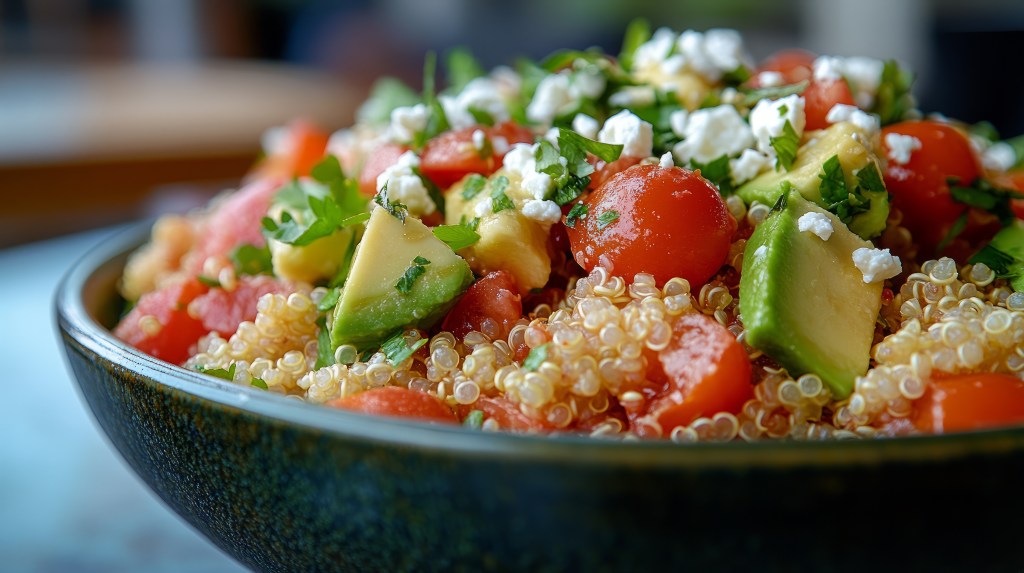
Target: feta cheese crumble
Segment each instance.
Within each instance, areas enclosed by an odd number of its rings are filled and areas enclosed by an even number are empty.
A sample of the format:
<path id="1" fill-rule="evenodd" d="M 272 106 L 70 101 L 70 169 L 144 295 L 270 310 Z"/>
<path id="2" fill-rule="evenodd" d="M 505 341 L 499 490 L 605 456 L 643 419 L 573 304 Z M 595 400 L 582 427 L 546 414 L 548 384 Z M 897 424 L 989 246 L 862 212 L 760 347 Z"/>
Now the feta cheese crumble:
<path id="1" fill-rule="evenodd" d="M 982 164 L 985 168 L 993 171 L 1004 172 L 1009 170 L 1013 167 L 1017 160 L 1016 154 L 1012 146 L 1004 142 L 998 142 L 993 144 L 984 150 L 981 155 Z"/>
<path id="2" fill-rule="evenodd" d="M 686 126 L 689 116 L 689 111 L 682 109 L 671 112 L 669 120 L 670 122 L 670 127 L 674 135 L 680 138 L 684 138 Z"/>
<path id="3" fill-rule="evenodd" d="M 813 80 L 818 81 L 825 81 L 846 79 L 849 84 L 852 94 L 857 105 L 862 108 L 870 108 L 880 85 L 884 64 L 880 59 L 866 57 L 844 57 L 820 56 L 813 62 Z"/>
<path id="4" fill-rule="evenodd" d="M 711 108 L 697 110 L 689 114 L 683 133 L 683 140 L 674 146 L 673 153 L 684 164 L 692 160 L 702 163 L 710 162 L 724 155 L 732 156 L 754 145 L 755 139 L 750 127 L 734 107 L 726 104 Z"/>
<path id="5" fill-rule="evenodd" d="M 815 235 L 825 242 L 830 238 L 834 231 L 831 221 L 827 215 L 817 212 L 809 212 L 802 215 L 798 220 L 798 230 L 801 232 L 809 232 Z"/>
<path id="6" fill-rule="evenodd" d="M 805 101 L 803 97 L 793 94 L 776 100 L 763 99 L 758 102 L 750 113 L 750 126 L 757 143 L 757 148 L 771 157 L 775 158 L 775 152 L 771 144 L 771 139 L 783 135 L 785 124 L 788 120 L 798 137 L 802 135 L 806 124 L 805 108 Z"/>
<path id="7" fill-rule="evenodd" d="M 390 202 L 397 202 L 406 205 L 410 214 L 416 216 L 424 215 L 432 213 L 436 210 L 436 206 L 431 198 L 421 178 L 412 170 L 420 164 L 419 158 L 413 151 L 407 151 L 400 156 L 395 164 L 389 167 L 378 176 L 376 183 L 378 192 L 386 187 L 386 199 Z"/>
<path id="8" fill-rule="evenodd" d="M 776 87 L 784 85 L 784 77 L 780 72 L 774 71 L 765 71 L 757 74 L 757 81 L 761 87 L 767 88 L 772 87 Z"/>
<path id="9" fill-rule="evenodd" d="M 867 113 L 859 109 L 858 107 L 845 104 L 835 104 L 829 111 L 826 117 L 826 121 L 830 124 L 841 122 L 849 122 L 864 132 L 869 136 L 872 136 L 880 131 L 880 118 L 876 115 Z"/>
<path id="10" fill-rule="evenodd" d="M 659 162 L 659 166 L 662 168 L 670 168 L 675 166 L 672 152 L 667 152 L 661 156 Z"/>
<path id="11" fill-rule="evenodd" d="M 545 200 L 529 199 L 524 204 L 521 211 L 524 216 L 530 219 L 545 225 L 551 225 L 559 221 L 562 214 L 561 209 L 555 201 Z"/>
<path id="12" fill-rule="evenodd" d="M 554 183 L 550 175 L 537 171 L 535 155 L 536 145 L 518 143 L 513 146 L 504 157 L 503 166 L 510 174 L 517 175 L 521 180 L 521 186 L 528 194 L 538 200 L 544 200 L 553 188 Z"/>
<path id="13" fill-rule="evenodd" d="M 474 149 L 479 152 L 483 151 L 487 142 L 487 138 L 485 133 L 481 130 L 478 129 L 473 131 L 472 136 L 472 141 Z"/>
<path id="14" fill-rule="evenodd" d="M 852 259 L 856 267 L 862 272 L 865 284 L 892 278 L 902 272 L 902 265 L 899 258 L 892 255 L 888 249 L 858 248 L 852 254 Z"/>
<path id="15" fill-rule="evenodd" d="M 753 149 L 745 149 L 738 158 L 732 159 L 729 161 L 732 180 L 735 185 L 739 185 L 755 177 L 761 172 L 770 168 L 772 164 L 772 159 L 765 154 Z"/>
<path id="16" fill-rule="evenodd" d="M 592 140 L 596 139 L 600 126 L 599 122 L 594 118 L 586 114 L 578 113 L 574 118 L 572 122 L 572 129 L 581 135 Z"/>
<path id="17" fill-rule="evenodd" d="M 910 160 L 913 152 L 922 148 L 922 142 L 915 137 L 896 133 L 889 133 L 884 136 L 885 143 L 888 148 L 887 154 L 887 158 L 894 163 L 900 165 L 906 165 Z"/>
<path id="18" fill-rule="evenodd" d="M 487 113 L 497 124 L 508 120 L 510 116 L 506 103 L 501 94 L 499 86 L 495 80 L 484 77 L 472 79 L 456 96 L 442 95 L 438 98 L 444 110 L 449 123 L 452 129 L 460 129 L 473 126 L 478 123 L 471 110 Z"/>
<path id="19" fill-rule="evenodd" d="M 653 128 L 651 124 L 642 120 L 628 110 L 623 110 L 608 119 L 598 134 L 598 140 L 603 143 L 623 145 L 622 156 L 647 157 L 652 156 L 653 142 Z"/>
<path id="20" fill-rule="evenodd" d="M 699 75 L 711 82 L 717 82 L 725 74 L 733 71 L 742 66 L 752 67 L 752 60 L 746 52 L 741 35 L 734 29 L 709 29 L 703 33 L 689 29 L 678 36 L 669 28 L 659 28 L 649 40 L 637 48 L 633 55 L 634 69 L 654 69 L 667 76 L 674 76 L 685 71 L 690 71 Z"/>
<path id="21" fill-rule="evenodd" d="M 390 114 L 391 121 L 388 133 L 392 141 L 399 143 L 410 143 L 415 139 L 416 135 L 426 129 L 430 113 L 426 105 L 421 103 L 413 106 L 396 107 Z"/>

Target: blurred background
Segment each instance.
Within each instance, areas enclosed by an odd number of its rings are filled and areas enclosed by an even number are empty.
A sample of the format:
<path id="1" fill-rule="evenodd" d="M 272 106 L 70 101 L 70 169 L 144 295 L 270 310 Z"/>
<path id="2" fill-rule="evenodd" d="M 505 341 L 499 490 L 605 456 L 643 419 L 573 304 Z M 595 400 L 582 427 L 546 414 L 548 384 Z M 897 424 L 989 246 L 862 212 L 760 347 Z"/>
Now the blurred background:
<path id="1" fill-rule="evenodd" d="M 923 109 L 971 121 L 988 119 L 1006 136 L 1024 133 L 1023 79 L 1013 62 L 1024 46 L 1024 4 L 1017 0 L 862 0 L 716 1 L 580 0 L 510 2 L 499 0 L 0 0 L 0 188 L 6 205 L 0 212 L 0 247 L 165 211 L 182 210 L 203 200 L 215 190 L 231 185 L 256 156 L 261 131 L 301 115 L 330 130 L 347 125 L 374 78 L 386 74 L 402 77 L 418 89 L 424 52 L 466 45 L 489 67 L 523 56 L 541 58 L 557 48 L 599 46 L 617 53 L 625 23 L 637 16 L 678 29 L 723 26 L 741 29 L 755 58 L 763 58 L 779 48 L 799 46 L 824 54 L 896 57 L 918 72 L 917 92 Z"/>
<path id="2" fill-rule="evenodd" d="M 742 30 L 751 54 L 759 60 L 784 47 L 802 47 L 822 54 L 895 57 L 916 71 L 920 108 L 972 122 L 987 119 L 1006 137 L 1024 133 L 1024 78 L 1017 59 L 1024 51 L 1024 3 L 1019 0 L 712 0 L 706 1 L 604 0 L 348 0 L 0 0 L 0 291 L 0 362 L 5 365 L 0 425 L 0 570 L 21 572 L 237 571 L 241 568 L 180 521 L 139 482 L 102 437 L 72 388 L 50 319 L 53 286 L 82 252 L 116 231 L 118 223 L 198 206 L 219 190 L 234 186 L 259 153 L 260 136 L 266 129 L 302 116 L 330 131 L 347 125 L 376 77 L 394 74 L 419 89 L 424 52 L 467 46 L 489 67 L 522 56 L 540 58 L 558 48 L 599 46 L 616 54 L 625 24 L 638 15 L 676 30 L 730 27 Z"/>

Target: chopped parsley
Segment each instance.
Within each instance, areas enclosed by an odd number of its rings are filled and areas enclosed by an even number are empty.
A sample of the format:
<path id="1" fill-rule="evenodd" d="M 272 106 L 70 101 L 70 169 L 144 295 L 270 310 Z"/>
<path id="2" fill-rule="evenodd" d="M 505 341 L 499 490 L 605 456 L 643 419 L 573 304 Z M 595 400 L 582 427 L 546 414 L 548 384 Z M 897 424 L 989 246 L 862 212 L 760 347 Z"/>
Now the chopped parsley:
<path id="1" fill-rule="evenodd" d="M 833 155 L 822 164 L 822 171 L 818 176 L 820 180 L 819 191 L 826 209 L 840 218 L 844 223 L 848 223 L 855 215 L 868 210 L 870 206 L 870 199 L 864 196 L 863 191 L 877 191 L 876 185 L 881 185 L 881 180 L 873 163 L 859 171 L 857 175 L 859 184 L 851 191 L 848 187 L 842 166 L 837 155 Z"/>
<path id="2" fill-rule="evenodd" d="M 395 285 L 396 289 L 404 294 L 408 294 L 412 289 L 417 279 L 426 273 L 426 265 L 430 265 L 430 261 L 420 256 L 416 256 L 413 260 L 410 266 L 408 267 L 403 275 Z"/>
<path id="3" fill-rule="evenodd" d="M 651 27 L 648 21 L 643 18 L 636 18 L 630 22 L 626 29 L 619 57 L 620 65 L 626 70 L 632 70 L 633 57 L 637 48 L 648 41 L 651 37 Z"/>
<path id="4" fill-rule="evenodd" d="M 261 248 L 251 244 L 243 244 L 235 249 L 230 253 L 229 257 L 233 264 L 236 275 L 245 275 L 272 274 L 272 259 L 269 247 L 265 244 Z"/>
<path id="5" fill-rule="evenodd" d="M 448 89 L 453 93 L 461 92 L 466 85 L 474 79 L 486 75 L 481 65 L 469 50 L 463 47 L 456 47 L 447 53 L 445 60 L 445 73 Z"/>
<path id="6" fill-rule="evenodd" d="M 476 197 L 486 186 L 487 182 L 486 178 L 478 174 L 472 174 L 467 177 L 461 191 L 462 198 L 466 200 L 470 200 Z"/>
<path id="7" fill-rule="evenodd" d="M 533 348 L 523 362 L 523 369 L 530 371 L 535 371 L 541 366 L 548 356 L 549 343 L 545 343 L 537 347 Z"/>
<path id="8" fill-rule="evenodd" d="M 219 280 L 215 278 L 210 277 L 203 275 L 197 275 L 196 278 L 200 283 L 208 287 L 213 288 L 219 288 L 222 286 Z"/>
<path id="9" fill-rule="evenodd" d="M 607 210 L 598 215 L 597 220 L 598 229 L 602 229 L 606 227 L 615 221 L 619 219 L 619 213 L 614 210 Z"/>
<path id="10" fill-rule="evenodd" d="M 960 185 L 957 179 L 953 178 L 948 181 L 950 194 L 954 201 L 989 212 L 996 216 L 1004 227 L 1015 221 L 1016 217 L 1010 206 L 1011 199 L 1019 199 L 1024 198 L 1024 194 L 1013 190 L 997 188 L 983 178 L 979 178 L 967 186 Z"/>
<path id="11" fill-rule="evenodd" d="M 386 340 L 380 347 L 380 351 L 384 353 L 387 359 L 393 366 L 397 366 L 409 358 L 421 347 L 427 343 L 427 338 L 422 338 L 410 346 L 406 341 L 404 335 L 404 330 L 400 329 Z"/>
<path id="12" fill-rule="evenodd" d="M 694 170 L 700 170 L 701 176 L 715 184 L 723 195 L 729 194 L 733 189 L 732 179 L 728 155 L 723 155 L 707 163 L 701 163 L 691 159 L 691 164 Z"/>
<path id="13" fill-rule="evenodd" d="M 267 391 L 268 387 L 265 381 L 260 378 L 254 377 L 251 380 L 251 385 L 262 389 Z"/>
<path id="14" fill-rule="evenodd" d="M 326 312 L 335 307 L 340 298 L 341 292 L 341 288 L 331 288 L 316 306 L 319 312 Z"/>
<path id="15" fill-rule="evenodd" d="M 484 412 L 480 410 L 473 410 L 463 419 L 463 425 L 467 428 L 477 430 L 481 428 L 484 420 Z"/>
<path id="16" fill-rule="evenodd" d="M 623 146 L 603 143 L 588 139 L 569 129 L 559 128 L 558 149 L 548 141 L 540 141 L 535 152 L 536 170 L 549 175 L 553 180 L 555 188 L 552 198 L 558 205 L 566 205 L 579 197 L 589 184 L 594 168 L 587 160 L 588 153 L 606 162 L 616 161 L 621 154 Z"/>
<path id="17" fill-rule="evenodd" d="M 387 194 L 387 184 L 385 184 L 373 199 L 376 204 L 383 208 L 392 216 L 404 223 L 405 219 L 408 215 L 408 207 L 402 203 L 388 199 Z"/>
<path id="18" fill-rule="evenodd" d="M 333 181 L 344 178 L 344 174 L 340 165 L 338 158 L 331 154 L 327 154 L 325 158 L 315 165 L 311 171 L 311 176 L 316 180 L 322 183 L 329 184 Z"/>
<path id="19" fill-rule="evenodd" d="M 914 109 L 915 101 L 911 91 L 914 77 L 912 73 L 900 67 L 896 61 L 891 59 L 884 62 L 880 83 L 876 93 L 874 102 L 870 111 L 879 115 L 883 126 L 902 120 Z"/>
<path id="20" fill-rule="evenodd" d="M 351 201 L 348 196 L 350 186 L 343 181 L 337 185 L 333 184 L 327 187 L 318 183 L 294 181 L 280 190 L 274 200 L 285 207 L 280 216 L 280 222 L 266 216 L 262 220 L 263 234 L 269 239 L 295 246 L 306 246 L 318 239 L 328 236 L 341 228 L 362 223 L 368 219 L 364 200 Z"/>
<path id="21" fill-rule="evenodd" d="M 432 229 L 433 234 L 439 239 L 447 244 L 454 252 L 474 244 L 480 240 L 480 235 L 472 228 L 467 224 L 459 224 L 457 225 L 441 225 L 437 226 Z"/>
<path id="22" fill-rule="evenodd" d="M 983 263 L 995 272 L 997 277 L 1007 279 L 1014 290 L 1019 292 L 1024 291 L 1024 226 L 1021 222 L 1017 221 L 999 231 L 987 245 L 969 259 L 969 263 L 974 264 Z"/>
<path id="23" fill-rule="evenodd" d="M 209 368 L 199 365 L 195 367 L 197 371 L 233 383 L 236 371 L 237 363 L 232 362 L 228 369 L 218 368 Z M 251 385 L 267 390 L 268 387 L 264 380 L 256 377 L 251 377 Z"/>
<path id="24" fill-rule="evenodd" d="M 586 218 L 588 211 L 588 206 L 581 202 L 575 204 L 566 215 L 565 225 L 574 229 L 578 221 Z"/>
<path id="25" fill-rule="evenodd" d="M 335 360 L 330 333 L 330 329 L 327 327 L 325 319 L 321 318 L 318 322 L 317 355 L 314 368 L 319 369 L 335 364 Z"/>
<path id="26" fill-rule="evenodd" d="M 792 166 L 795 161 L 799 144 L 799 137 L 795 131 L 791 123 L 787 120 L 784 126 L 782 135 L 770 138 L 770 144 L 777 154 L 776 169 L 783 168 L 788 171 Z"/>
<path id="27" fill-rule="evenodd" d="M 381 124 L 389 122 L 391 113 L 395 108 L 415 105 L 420 102 L 420 98 L 414 91 L 401 81 L 393 77 L 385 77 L 376 81 L 367 100 L 357 109 L 357 121 L 373 124 Z"/>
<path id="28" fill-rule="evenodd" d="M 498 213 L 504 210 L 515 210 L 515 205 L 505 192 L 509 184 L 509 179 L 502 174 L 492 180 L 491 184 L 492 188 L 490 194 L 492 201 L 492 213 Z"/>
<path id="29" fill-rule="evenodd" d="M 436 95 L 435 85 L 437 60 L 435 52 L 427 52 L 424 63 L 423 78 L 423 91 L 422 98 L 424 103 L 430 112 L 425 129 L 417 133 L 413 142 L 413 147 L 420 150 L 430 139 L 450 129 L 450 125 L 445 112 Z"/>

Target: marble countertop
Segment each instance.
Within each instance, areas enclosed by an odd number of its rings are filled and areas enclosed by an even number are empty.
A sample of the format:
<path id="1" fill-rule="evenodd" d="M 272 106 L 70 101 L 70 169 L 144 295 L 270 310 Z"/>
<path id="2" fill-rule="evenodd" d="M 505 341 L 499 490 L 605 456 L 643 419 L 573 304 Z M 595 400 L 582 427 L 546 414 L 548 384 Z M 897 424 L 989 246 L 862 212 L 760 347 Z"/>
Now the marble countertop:
<path id="1" fill-rule="evenodd" d="M 105 228 L 0 250 L 0 359 L 6 368 L 0 405 L 0 481 L 0 570 L 23 572 L 196 572 L 213 573 L 245 570 L 180 519 L 138 479 L 105 438 L 71 380 L 56 332 L 52 302 L 55 287 L 70 265 L 95 244 L 114 233 L 118 228 Z"/>

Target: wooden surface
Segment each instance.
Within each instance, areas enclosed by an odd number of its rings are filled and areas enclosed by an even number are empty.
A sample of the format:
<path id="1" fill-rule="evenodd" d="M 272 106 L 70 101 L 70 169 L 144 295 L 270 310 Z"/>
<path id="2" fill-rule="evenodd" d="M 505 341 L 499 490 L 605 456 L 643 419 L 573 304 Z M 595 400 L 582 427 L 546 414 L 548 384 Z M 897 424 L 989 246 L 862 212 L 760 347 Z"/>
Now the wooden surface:
<path id="1" fill-rule="evenodd" d="M 0 71 L 0 196 L 0 248 L 171 210 L 180 210 L 203 201 L 215 192 L 236 183 L 260 153 L 260 137 L 266 129 L 303 117 L 330 131 L 349 125 L 366 89 L 318 73 L 279 65 L 223 62 L 194 67 L 140 66 L 61 67 L 9 66 Z"/>

